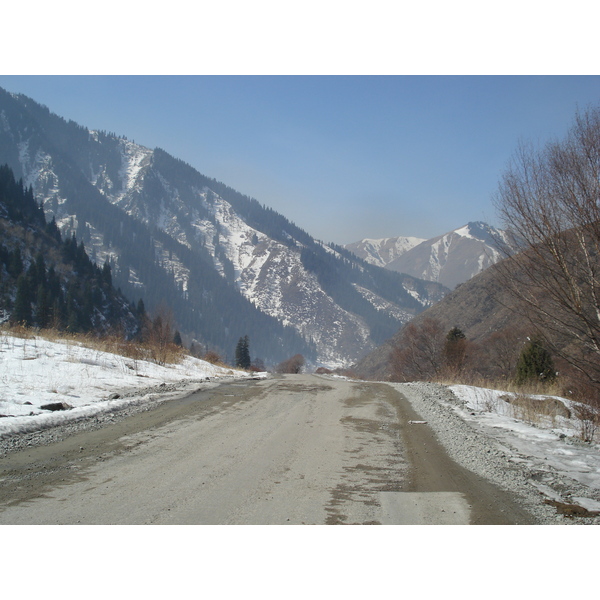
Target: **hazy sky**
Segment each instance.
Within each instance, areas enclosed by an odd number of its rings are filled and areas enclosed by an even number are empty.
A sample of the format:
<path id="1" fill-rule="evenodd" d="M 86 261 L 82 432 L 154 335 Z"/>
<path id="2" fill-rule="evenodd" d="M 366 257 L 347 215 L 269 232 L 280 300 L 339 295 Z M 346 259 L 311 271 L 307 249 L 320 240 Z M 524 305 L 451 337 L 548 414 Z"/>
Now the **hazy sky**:
<path id="1" fill-rule="evenodd" d="M 24 93 L 56 113 L 92 129 L 101 129 L 124 136 L 150 148 L 160 147 L 200 171 L 277 210 L 318 239 L 343 244 L 361 239 L 409 235 L 431 238 L 475 219 L 495 223 L 495 213 L 490 201 L 502 171 L 521 138 L 542 142 L 564 134 L 578 109 L 600 102 L 600 76 L 577 76 L 0 76 L 0 86 L 10 91 Z"/>

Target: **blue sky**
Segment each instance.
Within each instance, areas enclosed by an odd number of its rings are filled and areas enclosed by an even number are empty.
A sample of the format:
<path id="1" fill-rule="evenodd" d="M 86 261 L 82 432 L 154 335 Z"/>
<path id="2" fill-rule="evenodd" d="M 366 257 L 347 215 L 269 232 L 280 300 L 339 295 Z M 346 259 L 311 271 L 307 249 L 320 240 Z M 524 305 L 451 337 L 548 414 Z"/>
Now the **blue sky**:
<path id="1" fill-rule="evenodd" d="M 277 210 L 320 240 L 342 244 L 360 239 L 409 235 L 430 238 L 477 219 L 497 223 L 491 199 L 505 165 L 521 139 L 543 142 L 565 134 L 577 110 L 600 102 L 600 76 L 174 76 L 0 76 L 0 87 L 26 94 L 58 114 L 90 128 L 113 132 L 150 147 L 160 147 L 208 176 L 213 177 Z"/>

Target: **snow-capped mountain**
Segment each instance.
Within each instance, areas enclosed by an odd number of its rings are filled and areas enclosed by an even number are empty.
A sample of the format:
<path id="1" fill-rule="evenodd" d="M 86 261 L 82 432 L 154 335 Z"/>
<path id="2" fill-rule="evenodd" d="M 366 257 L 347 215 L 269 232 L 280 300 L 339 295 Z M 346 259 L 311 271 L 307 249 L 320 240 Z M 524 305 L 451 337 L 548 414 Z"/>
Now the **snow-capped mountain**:
<path id="1" fill-rule="evenodd" d="M 385 267 L 391 262 L 409 250 L 426 240 L 424 238 L 408 237 L 391 237 L 393 238 L 371 239 L 365 239 L 343 246 L 348 250 L 369 263 L 381 267 Z"/>
<path id="2" fill-rule="evenodd" d="M 496 262 L 502 257 L 498 249 L 498 241 L 506 240 L 504 232 L 482 222 L 471 222 L 462 227 L 421 243 L 386 265 L 388 269 L 409 274 L 425 279 L 438 282 L 452 289 L 471 278 Z"/>
<path id="3" fill-rule="evenodd" d="M 217 181 L 207 177 L 160 149 L 148 149 L 124 138 L 88 129 L 55 115 L 31 99 L 0 90 L 0 164 L 7 163 L 43 203 L 47 218 L 54 216 L 64 235 L 74 232 L 96 262 L 111 261 L 115 282 L 132 301 L 142 298 L 149 311 L 163 303 L 171 308 L 182 334 L 230 357 L 240 336 L 249 335 L 251 355 L 275 362 L 300 352 L 310 361 L 333 366 L 348 365 L 394 333 L 405 322 L 448 292 L 442 286 L 378 268 L 360 260 L 342 248 L 320 242 L 271 209 Z"/>
<path id="4" fill-rule="evenodd" d="M 506 243 L 506 233 L 483 222 L 471 222 L 464 226 L 440 236 L 427 240 L 420 240 L 408 248 L 405 240 L 417 240 L 417 238 L 389 238 L 385 240 L 364 240 L 345 247 L 361 256 L 360 251 L 367 253 L 373 258 L 372 262 L 391 270 L 427 280 L 438 282 L 451 289 L 466 281 L 498 261 L 502 256 L 498 249 L 498 243 Z M 396 256 L 387 255 L 378 248 L 383 247 L 406 248 L 406 250 L 397 252 Z M 371 245 L 367 242 L 376 242 Z M 398 240 L 397 245 L 393 240 Z"/>

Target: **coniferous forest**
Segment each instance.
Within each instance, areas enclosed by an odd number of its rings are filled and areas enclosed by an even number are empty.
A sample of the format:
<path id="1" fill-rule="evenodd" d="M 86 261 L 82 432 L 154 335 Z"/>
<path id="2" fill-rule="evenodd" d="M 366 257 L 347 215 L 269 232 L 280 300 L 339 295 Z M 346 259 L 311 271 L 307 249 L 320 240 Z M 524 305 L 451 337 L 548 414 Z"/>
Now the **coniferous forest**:
<path id="1" fill-rule="evenodd" d="M 11 169 L 5 165 L 0 167 L 0 315 L 8 316 L 12 323 L 43 328 L 50 327 L 75 333 L 118 331 L 131 338 L 139 332 L 140 324 L 135 312 L 123 295 L 113 288 L 111 270 L 107 262 L 102 268 L 91 261 L 82 242 L 78 242 L 75 235 L 63 239 L 54 220 L 46 222 L 42 207 L 36 202 L 31 189 L 26 189 L 21 180 L 17 181 Z"/>
<path id="2" fill-rule="evenodd" d="M 110 272 L 112 282 L 132 304 L 142 300 L 150 315 L 167 305 L 186 344 L 214 352 L 233 363 L 237 340 L 246 334 L 251 341 L 254 356 L 273 365 L 298 353 L 308 361 L 331 360 L 338 364 L 359 356 L 395 333 L 406 320 L 447 293 L 443 286 L 372 266 L 339 247 L 320 242 L 275 211 L 200 172 L 163 150 L 142 147 L 122 136 L 89 129 L 52 113 L 49 109 L 24 96 L 0 90 L 0 113 L 4 122 L 0 132 L 0 164 L 10 165 L 15 177 L 33 185 L 23 191 L 44 204 L 36 210 L 58 229 L 70 260 L 76 260 L 79 247 L 87 248 L 91 262 Z M 90 291 L 72 285 L 69 305 L 66 288 L 60 315 L 75 329 L 90 326 L 81 307 L 91 305 Z M 260 272 L 243 272 L 238 251 L 241 244 L 247 255 L 264 261 Z M 22 280 L 22 292 L 31 300 L 40 284 L 31 277 L 28 290 Z M 11 309 L 16 297 L 4 293 L 4 304 Z M 5 270 L 16 290 L 18 274 Z M 83 272 L 90 269 L 82 264 L 77 267 Z M 24 266 L 28 270 L 35 256 Z"/>

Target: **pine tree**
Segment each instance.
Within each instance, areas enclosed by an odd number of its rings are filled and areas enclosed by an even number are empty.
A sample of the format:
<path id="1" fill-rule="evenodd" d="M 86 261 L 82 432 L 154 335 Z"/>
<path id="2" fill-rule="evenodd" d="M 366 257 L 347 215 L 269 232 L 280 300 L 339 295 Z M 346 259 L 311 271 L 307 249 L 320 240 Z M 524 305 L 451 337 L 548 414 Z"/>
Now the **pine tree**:
<path id="1" fill-rule="evenodd" d="M 38 327 L 43 329 L 47 327 L 50 319 L 50 306 L 48 302 L 48 295 L 45 287 L 42 283 L 38 286 L 35 316 L 35 321 Z"/>
<path id="2" fill-rule="evenodd" d="M 516 373 L 516 383 L 521 384 L 528 382 L 552 382 L 555 378 L 555 372 L 551 355 L 544 346 L 540 337 L 536 336 L 528 341 L 521 353 L 517 364 Z"/>
<path id="3" fill-rule="evenodd" d="M 249 369 L 251 365 L 251 360 L 249 350 L 249 339 L 247 335 L 243 337 L 240 337 L 236 347 L 235 355 L 236 361 L 236 367 L 244 369 Z"/>
<path id="4" fill-rule="evenodd" d="M 27 278 L 23 273 L 18 277 L 17 284 L 17 288 L 15 302 L 11 318 L 11 321 L 15 323 L 22 324 L 28 327 L 32 325 L 31 294 Z"/>

